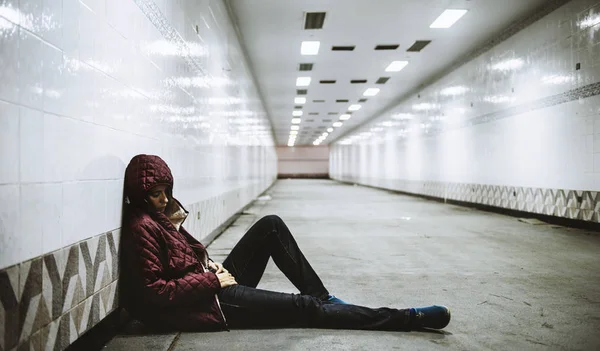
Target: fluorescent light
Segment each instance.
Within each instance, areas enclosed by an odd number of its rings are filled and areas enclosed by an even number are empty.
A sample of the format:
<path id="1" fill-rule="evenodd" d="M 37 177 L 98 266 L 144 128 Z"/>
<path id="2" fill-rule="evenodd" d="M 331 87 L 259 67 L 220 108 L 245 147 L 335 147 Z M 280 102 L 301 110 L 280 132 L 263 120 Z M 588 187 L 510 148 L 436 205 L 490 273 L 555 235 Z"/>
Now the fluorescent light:
<path id="1" fill-rule="evenodd" d="M 344 124 L 343 123 L 338 121 L 339 122 L 334 122 L 333 125 L 333 127 L 340 127 Z"/>
<path id="2" fill-rule="evenodd" d="M 392 118 L 398 120 L 409 120 L 414 118 L 415 117 L 411 114 L 407 113 L 398 113 L 392 115 Z"/>
<path id="3" fill-rule="evenodd" d="M 301 54 L 304 55 L 317 55 L 319 50 L 320 45 L 320 41 L 303 41 L 301 45 Z"/>
<path id="4" fill-rule="evenodd" d="M 300 127 L 296 125 L 292 125 L 294 126 L 291 126 L 291 130 L 297 131 L 297 129 L 298 131 Z"/>
<path id="5" fill-rule="evenodd" d="M 423 111 L 424 110 L 432 110 L 438 108 L 438 105 L 429 103 L 422 103 L 418 104 L 415 104 L 411 107 L 415 110 Z"/>
<path id="6" fill-rule="evenodd" d="M 344 114 L 342 115 L 341 115 L 339 119 L 345 121 L 343 120 L 347 120 L 351 118 L 351 115 L 349 114 Z"/>
<path id="7" fill-rule="evenodd" d="M 394 61 L 384 70 L 387 72 L 397 72 L 403 69 L 408 63 L 408 61 Z"/>
<path id="8" fill-rule="evenodd" d="M 507 71 L 519 69 L 524 63 L 523 59 L 518 58 L 514 58 L 516 59 L 509 59 L 495 64 L 490 67 L 494 70 Z"/>
<path id="9" fill-rule="evenodd" d="M 445 88 L 440 91 L 440 94 L 446 96 L 452 96 L 461 95 L 465 93 L 470 90 L 467 87 L 463 86 L 451 86 L 446 88 Z"/>
<path id="10" fill-rule="evenodd" d="M 329 134 L 330 133 L 324 132 L 322 135 L 323 138 L 326 138 Z"/>
<path id="11" fill-rule="evenodd" d="M 303 112 L 301 111 L 294 111 L 293 110 L 292 115 L 298 117 L 303 115 Z"/>
<path id="12" fill-rule="evenodd" d="M 298 131 L 290 131 L 290 136 L 293 135 L 297 135 L 298 133 Z"/>
<path id="13" fill-rule="evenodd" d="M 330 133 L 333 132 L 333 128 L 328 128 L 327 131 L 328 132 Z"/>
<path id="14" fill-rule="evenodd" d="M 360 109 L 362 105 L 356 104 L 354 105 L 349 106 L 348 110 L 351 111 L 356 111 Z"/>
<path id="15" fill-rule="evenodd" d="M 365 96 L 374 96 L 378 94 L 380 90 L 379 88 L 369 88 L 362 94 Z"/>
<path id="16" fill-rule="evenodd" d="M 309 86 L 311 82 L 311 77 L 298 77 L 296 82 L 296 86 Z"/>
<path id="17" fill-rule="evenodd" d="M 306 103 L 306 98 L 302 97 L 297 97 L 294 99 L 294 103 L 297 104 L 302 104 Z"/>
<path id="18" fill-rule="evenodd" d="M 292 119 L 291 123 L 294 124 L 300 124 L 301 122 L 301 118 L 292 118 Z"/>
<path id="19" fill-rule="evenodd" d="M 446 9 L 430 26 L 430 28 L 449 28 L 455 23 L 463 16 L 467 13 L 467 10 L 451 9 Z"/>

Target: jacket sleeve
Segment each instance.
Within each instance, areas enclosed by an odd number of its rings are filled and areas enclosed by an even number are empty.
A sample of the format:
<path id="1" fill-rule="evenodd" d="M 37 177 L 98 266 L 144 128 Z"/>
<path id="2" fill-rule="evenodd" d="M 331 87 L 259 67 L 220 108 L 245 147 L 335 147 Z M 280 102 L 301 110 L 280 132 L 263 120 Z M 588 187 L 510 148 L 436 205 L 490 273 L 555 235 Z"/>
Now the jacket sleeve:
<path id="1" fill-rule="evenodd" d="M 164 306 L 179 306 L 192 304 L 211 297 L 220 290 L 220 283 L 216 275 L 212 272 L 194 273 L 189 273 L 182 277 L 173 279 L 167 278 L 166 269 L 161 260 L 161 246 L 158 239 L 151 228 L 147 228 L 143 226 L 140 226 L 131 230 L 133 244 L 135 252 L 134 255 L 144 287 L 143 290 L 148 300 L 153 303 Z"/>

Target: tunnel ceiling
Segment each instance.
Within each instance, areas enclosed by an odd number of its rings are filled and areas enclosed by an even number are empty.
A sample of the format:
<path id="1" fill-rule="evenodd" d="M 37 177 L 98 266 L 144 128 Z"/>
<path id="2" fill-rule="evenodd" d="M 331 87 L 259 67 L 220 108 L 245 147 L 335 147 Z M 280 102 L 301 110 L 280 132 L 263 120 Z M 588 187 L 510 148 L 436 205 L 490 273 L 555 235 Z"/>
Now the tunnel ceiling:
<path id="1" fill-rule="evenodd" d="M 310 145 L 354 104 L 362 105 L 341 127 L 335 128 L 322 143 L 327 144 L 359 125 L 377 116 L 384 107 L 395 105 L 400 98 L 447 69 L 456 60 L 482 45 L 513 23 L 534 12 L 547 0 L 354 0 L 228 0 L 234 19 L 239 29 L 274 129 L 277 145 L 287 145 L 294 111 L 303 111 L 295 145 Z M 449 29 L 433 29 L 428 27 L 446 9 L 465 9 L 469 11 Z M 326 12 L 322 29 L 305 29 L 307 12 Z M 301 55 L 302 41 L 321 41 L 318 55 Z M 385 72 L 391 61 L 408 61 L 408 65 L 398 72 Z M 308 87 L 296 87 L 296 79 L 303 76 L 312 77 Z M 367 97 L 362 94 L 369 88 L 380 88 L 379 94 Z M 308 20 L 312 26 L 319 26 L 319 16 Z M 295 97 L 306 97 L 306 104 L 295 103 Z M 299 95 L 297 89 L 306 90 L 306 95 Z"/>

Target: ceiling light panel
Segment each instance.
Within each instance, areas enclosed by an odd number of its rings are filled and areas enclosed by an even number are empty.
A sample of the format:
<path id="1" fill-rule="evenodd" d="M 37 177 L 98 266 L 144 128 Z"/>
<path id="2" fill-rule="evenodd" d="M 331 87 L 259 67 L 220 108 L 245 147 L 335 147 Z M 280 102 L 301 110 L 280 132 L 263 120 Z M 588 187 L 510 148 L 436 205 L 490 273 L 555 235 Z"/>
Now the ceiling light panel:
<path id="1" fill-rule="evenodd" d="M 352 117 L 351 116 L 350 114 L 345 114 L 341 115 L 339 119 L 343 121 L 348 120 Z"/>
<path id="2" fill-rule="evenodd" d="M 292 125 L 291 128 L 292 131 L 297 131 L 299 130 L 299 126 L 295 125 Z"/>
<path id="3" fill-rule="evenodd" d="M 301 118 L 292 118 L 291 123 L 294 124 L 300 124 L 301 122 Z"/>
<path id="4" fill-rule="evenodd" d="M 350 111 L 356 111 L 360 110 L 360 109 L 362 106 L 358 104 L 353 104 L 355 105 L 350 105 L 348 109 Z"/>
<path id="5" fill-rule="evenodd" d="M 446 9 L 430 26 L 430 28 L 449 28 L 468 12 L 467 10 L 457 9 Z"/>
<path id="6" fill-rule="evenodd" d="M 306 12 L 305 15 L 304 29 L 306 30 L 317 29 L 322 29 L 323 27 L 326 16 L 326 12 Z"/>
<path id="7" fill-rule="evenodd" d="M 344 124 L 341 122 L 335 122 L 334 124 L 333 122 L 333 127 L 340 127 Z"/>
<path id="8" fill-rule="evenodd" d="M 369 88 L 362 94 L 365 96 L 375 96 L 379 93 L 380 89 L 378 88 Z"/>
<path id="9" fill-rule="evenodd" d="M 303 115 L 303 112 L 301 111 L 294 111 L 293 110 L 292 115 L 298 117 Z"/>
<path id="10" fill-rule="evenodd" d="M 301 54 L 304 55 L 317 55 L 319 51 L 320 46 L 320 42 L 318 41 L 303 41 L 301 45 Z"/>
<path id="11" fill-rule="evenodd" d="M 309 86 L 311 82 L 311 77 L 298 77 L 296 82 L 296 86 Z"/>
<path id="12" fill-rule="evenodd" d="M 294 103 L 297 104 L 305 104 L 306 102 L 306 98 L 304 97 L 297 97 L 294 99 Z"/>
<path id="13" fill-rule="evenodd" d="M 403 69 L 408 63 L 408 61 L 394 61 L 384 70 L 387 72 L 397 72 Z"/>

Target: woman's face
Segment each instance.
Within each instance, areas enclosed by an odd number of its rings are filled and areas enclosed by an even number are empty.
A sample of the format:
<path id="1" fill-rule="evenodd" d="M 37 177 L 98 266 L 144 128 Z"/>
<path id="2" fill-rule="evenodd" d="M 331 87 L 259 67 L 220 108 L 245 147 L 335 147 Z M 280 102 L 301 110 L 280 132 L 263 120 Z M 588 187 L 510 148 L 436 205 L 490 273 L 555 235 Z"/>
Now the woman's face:
<path id="1" fill-rule="evenodd" d="M 168 204 L 168 196 L 166 192 L 168 186 L 164 185 L 159 185 L 154 187 L 148 191 L 147 196 L 148 202 L 152 210 L 159 212 L 163 212 Z"/>

